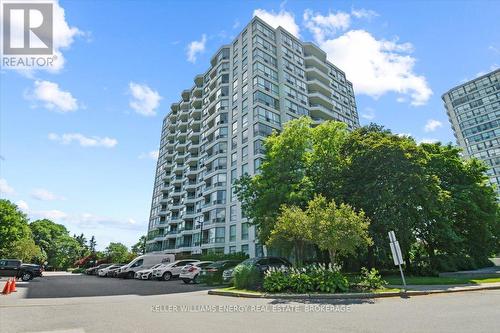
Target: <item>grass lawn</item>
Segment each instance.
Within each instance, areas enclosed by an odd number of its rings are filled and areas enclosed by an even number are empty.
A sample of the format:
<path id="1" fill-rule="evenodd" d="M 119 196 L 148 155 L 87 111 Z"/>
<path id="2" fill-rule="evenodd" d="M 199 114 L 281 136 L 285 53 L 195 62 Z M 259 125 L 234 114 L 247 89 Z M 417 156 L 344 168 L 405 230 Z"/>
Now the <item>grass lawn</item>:
<path id="1" fill-rule="evenodd" d="M 258 295 L 262 294 L 261 292 L 252 290 L 242 289 L 237 289 L 234 287 L 226 287 L 224 288 L 219 288 L 214 290 L 219 291 L 221 291 L 239 293 L 243 293 L 254 294 Z"/>
<path id="2" fill-rule="evenodd" d="M 440 285 L 463 284 L 472 284 L 489 283 L 500 282 L 500 278 L 471 278 L 463 277 L 465 278 L 453 277 L 435 277 L 409 276 L 405 276 L 406 282 L 409 285 Z M 396 285 L 402 285 L 401 276 L 387 276 L 383 279 L 389 283 L 387 284 Z"/>

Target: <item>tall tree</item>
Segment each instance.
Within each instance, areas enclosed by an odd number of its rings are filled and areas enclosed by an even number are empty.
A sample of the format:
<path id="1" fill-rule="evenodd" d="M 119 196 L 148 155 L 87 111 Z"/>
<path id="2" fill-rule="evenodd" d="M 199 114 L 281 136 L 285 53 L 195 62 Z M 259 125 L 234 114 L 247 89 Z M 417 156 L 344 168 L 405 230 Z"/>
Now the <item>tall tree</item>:
<path id="1" fill-rule="evenodd" d="M 33 221 L 30 225 L 33 235 L 35 243 L 41 247 L 47 256 L 48 265 L 58 269 L 65 269 L 72 265 L 80 256 L 82 249 L 78 241 L 69 235 L 69 233 L 65 226 L 46 219 Z"/>
<path id="2" fill-rule="evenodd" d="M 3 257 L 10 256 L 12 247 L 15 242 L 22 239 L 29 239 L 32 237 L 28 222 L 27 216 L 14 204 L 8 200 L 4 199 L 0 199 L 0 256 Z"/>
<path id="3" fill-rule="evenodd" d="M 123 263 L 128 261 L 130 257 L 130 254 L 126 245 L 116 242 L 111 242 L 106 248 L 105 250 L 105 254 L 109 261 L 115 263 Z"/>
<path id="4" fill-rule="evenodd" d="M 95 254 L 96 250 L 97 243 L 96 242 L 95 237 L 96 236 L 92 235 L 89 241 L 89 246 L 88 244 L 89 249 L 92 254 Z"/>
<path id="5" fill-rule="evenodd" d="M 260 173 L 252 178 L 248 176 L 241 178 L 236 184 L 236 192 L 242 203 L 242 207 L 246 215 L 256 226 L 261 243 L 266 243 L 273 228 L 281 206 L 285 204 L 305 207 L 312 194 L 313 186 L 306 174 L 308 161 L 307 152 L 312 149 L 311 134 L 311 120 L 304 117 L 285 124 L 281 134 L 275 133 L 267 138 L 264 143 L 265 151 L 265 158 L 260 167 Z"/>
<path id="6" fill-rule="evenodd" d="M 313 241 L 320 249 L 328 251 L 330 258 L 330 262 L 334 264 L 338 263 L 338 258 L 350 255 L 354 255 L 358 249 L 365 248 L 372 243 L 368 230 L 370 222 L 362 210 L 358 214 L 353 208 L 345 204 L 336 205 L 335 201 L 327 201 L 325 197 L 319 195 L 309 202 L 307 213 L 311 221 L 310 225 L 312 229 Z"/>
<path id="7" fill-rule="evenodd" d="M 133 254 L 137 255 L 141 255 L 145 253 L 146 240 L 146 236 L 144 235 L 142 235 L 139 239 L 137 243 L 132 246 L 131 251 Z"/>
<path id="8" fill-rule="evenodd" d="M 39 263 L 40 264 L 44 262 L 46 258 L 46 256 L 39 246 L 37 246 L 32 238 L 22 238 L 17 240 L 12 244 L 9 256 L 13 258 L 19 259 L 26 263 L 31 262 Z"/>
<path id="9" fill-rule="evenodd" d="M 302 266 L 304 259 L 304 253 L 306 245 L 313 243 L 313 232 L 312 221 L 307 212 L 296 206 L 289 206 L 285 205 L 281 207 L 281 212 L 278 217 L 275 225 L 266 244 L 270 246 L 280 246 L 283 241 L 292 244 L 294 251 L 294 258 L 296 266 Z"/>

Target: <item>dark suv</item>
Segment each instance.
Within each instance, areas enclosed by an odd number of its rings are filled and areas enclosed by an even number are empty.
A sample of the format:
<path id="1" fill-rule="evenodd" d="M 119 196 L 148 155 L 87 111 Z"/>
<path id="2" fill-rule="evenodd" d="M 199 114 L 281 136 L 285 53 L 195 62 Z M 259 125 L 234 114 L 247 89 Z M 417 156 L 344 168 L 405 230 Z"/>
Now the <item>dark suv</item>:
<path id="1" fill-rule="evenodd" d="M 0 259 L 0 276 L 7 277 L 14 277 L 19 278 L 23 281 L 28 281 L 36 277 L 40 277 L 43 275 L 41 266 L 33 264 L 23 264 L 21 260 L 15 259 Z"/>

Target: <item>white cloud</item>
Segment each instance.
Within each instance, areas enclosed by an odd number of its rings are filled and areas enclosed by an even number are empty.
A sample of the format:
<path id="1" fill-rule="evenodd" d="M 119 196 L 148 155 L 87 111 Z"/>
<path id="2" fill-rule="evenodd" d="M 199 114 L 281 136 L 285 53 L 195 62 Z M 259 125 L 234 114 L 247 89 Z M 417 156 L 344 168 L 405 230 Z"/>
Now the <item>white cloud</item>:
<path id="1" fill-rule="evenodd" d="M 416 106 L 425 104 L 429 99 L 432 93 L 425 77 L 414 73 L 415 58 L 410 55 L 413 46 L 409 43 L 400 43 L 396 41 L 378 40 L 368 32 L 363 30 L 350 30 L 339 37 L 332 39 L 328 39 L 320 43 L 320 47 L 327 53 L 329 60 L 346 72 L 347 78 L 352 82 L 356 92 L 377 98 L 389 92 L 393 92 L 404 95 L 408 95 L 411 99 L 411 104 Z"/>
<path id="2" fill-rule="evenodd" d="M 307 9 L 304 13 L 303 18 L 306 26 L 311 32 L 314 36 L 315 40 L 319 43 L 323 43 L 326 38 L 333 35 L 340 30 L 344 30 L 348 29 L 351 23 L 350 20 L 351 18 L 349 14 L 344 12 L 330 13 L 326 16 L 324 16 L 318 13 L 315 13 L 311 10 Z"/>
<path id="3" fill-rule="evenodd" d="M 434 119 L 429 119 L 424 127 L 424 131 L 427 132 L 432 132 L 436 130 L 438 128 L 443 126 L 442 122 Z"/>
<path id="4" fill-rule="evenodd" d="M 197 59 L 197 55 L 202 53 L 205 51 L 207 38 L 206 34 L 203 34 L 201 40 L 199 41 L 193 41 L 188 44 L 187 51 L 187 60 L 192 63 L 195 63 Z"/>
<path id="5" fill-rule="evenodd" d="M 78 103 L 76 98 L 74 98 L 70 92 L 61 90 L 58 84 L 53 82 L 36 80 L 34 83 L 34 87 L 33 92 L 27 95 L 26 98 L 33 100 L 42 102 L 46 109 L 52 110 L 64 113 L 69 112 L 76 111 L 78 108 Z"/>
<path id="6" fill-rule="evenodd" d="M 300 29 L 296 22 L 293 14 L 282 9 L 277 13 L 273 11 L 267 11 L 263 9 L 255 9 L 252 15 L 258 17 L 274 28 L 280 26 L 295 36 L 300 38 Z"/>
<path id="7" fill-rule="evenodd" d="M 430 144 L 439 142 L 439 140 L 434 138 L 423 138 L 417 142 L 420 144 L 421 143 L 425 143 Z"/>
<path id="8" fill-rule="evenodd" d="M 8 195 L 12 195 L 16 193 L 15 192 L 14 188 L 12 188 L 4 178 L 0 178 L 0 193 Z"/>
<path id="9" fill-rule="evenodd" d="M 362 9 L 354 9 L 354 7 L 351 11 L 351 15 L 355 17 L 356 18 L 362 18 L 371 19 L 371 18 L 379 16 L 380 15 L 376 12 L 372 10 Z"/>
<path id="10" fill-rule="evenodd" d="M 15 203 L 19 209 L 25 213 L 28 213 L 29 211 L 29 206 L 26 201 L 22 200 L 20 200 Z"/>
<path id="11" fill-rule="evenodd" d="M 158 150 L 154 150 L 147 153 L 142 153 L 137 157 L 140 159 L 150 159 L 157 160 L 159 156 L 159 152 Z"/>
<path id="12" fill-rule="evenodd" d="M 133 96 L 128 105 L 137 112 L 136 113 L 146 116 L 156 116 L 156 110 L 159 106 L 159 103 L 162 98 L 157 91 L 154 90 L 145 84 L 141 84 L 130 82 L 129 85 L 129 93 Z"/>
<path id="13" fill-rule="evenodd" d="M 83 147 L 97 147 L 112 148 L 117 145 L 118 141 L 114 138 L 104 137 L 103 138 L 96 136 L 88 137 L 82 134 L 78 133 L 70 133 L 59 135 L 51 132 L 48 136 L 49 140 L 55 141 L 65 145 L 67 145 L 75 141 L 79 143 Z"/>
<path id="14" fill-rule="evenodd" d="M 44 219 L 55 220 L 55 221 L 59 220 L 63 220 L 67 218 L 68 214 L 62 211 L 53 209 L 55 210 L 50 210 L 34 211 L 29 214 L 32 215 L 38 218 Z"/>
<path id="15" fill-rule="evenodd" d="M 56 195 L 53 193 L 47 190 L 42 188 L 38 188 L 31 191 L 30 195 L 35 199 L 43 201 L 65 200 L 65 198 L 61 196 Z"/>
<path id="16" fill-rule="evenodd" d="M 373 120 L 375 117 L 375 110 L 369 107 L 366 107 L 363 112 L 362 114 L 361 112 L 361 117 L 368 120 Z"/>

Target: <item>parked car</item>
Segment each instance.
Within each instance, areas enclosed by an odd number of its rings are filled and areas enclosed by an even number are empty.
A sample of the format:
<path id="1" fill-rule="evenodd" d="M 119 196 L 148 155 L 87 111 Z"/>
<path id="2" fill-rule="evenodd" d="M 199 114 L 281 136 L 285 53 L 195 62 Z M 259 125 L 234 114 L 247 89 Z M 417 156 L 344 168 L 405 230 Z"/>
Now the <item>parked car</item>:
<path id="1" fill-rule="evenodd" d="M 222 276 L 224 271 L 228 269 L 232 268 L 241 263 L 241 260 L 221 260 L 214 263 L 204 268 L 200 273 L 200 281 L 209 284 L 218 284 L 223 282 Z"/>
<path id="2" fill-rule="evenodd" d="M 169 281 L 174 277 L 178 277 L 182 268 L 186 265 L 195 262 L 199 262 L 199 260 L 189 259 L 184 260 L 179 260 L 169 264 L 165 264 L 160 266 L 153 270 L 153 275 L 152 273 L 153 278 L 160 280 Z"/>
<path id="3" fill-rule="evenodd" d="M 112 264 L 101 264 L 97 266 L 91 267 L 85 270 L 85 274 L 90 275 L 96 275 L 99 269 L 102 269 L 107 267 L 111 265 Z"/>
<path id="4" fill-rule="evenodd" d="M 231 281 L 234 275 L 234 271 L 238 266 L 243 265 L 253 267 L 251 266 L 258 268 L 262 275 L 270 268 L 275 267 L 275 268 L 286 267 L 292 267 L 292 265 L 287 259 L 280 257 L 276 257 L 271 256 L 267 257 L 258 257 L 247 259 L 236 266 L 225 270 L 222 275 L 223 282 L 227 283 Z"/>
<path id="5" fill-rule="evenodd" d="M 119 268 L 123 266 L 125 264 L 113 264 L 111 265 L 106 267 L 98 270 L 96 274 L 100 277 L 108 277 L 112 276 L 112 272 Z"/>
<path id="6" fill-rule="evenodd" d="M 147 280 L 152 278 L 152 276 L 153 270 L 159 267 L 164 264 L 157 264 L 152 267 L 151 268 L 138 271 L 135 274 L 135 279 Z"/>
<path id="7" fill-rule="evenodd" d="M 198 283 L 198 278 L 201 271 L 208 266 L 213 264 L 213 261 L 199 261 L 201 262 L 197 262 L 190 264 L 186 265 L 181 269 L 180 273 L 179 278 L 183 280 L 183 282 L 187 284 L 192 282 L 193 283 Z"/>
<path id="8" fill-rule="evenodd" d="M 23 264 L 21 260 L 17 259 L 0 259 L 0 276 L 7 277 L 12 277 L 19 278 L 23 281 L 27 281 L 31 280 L 36 277 L 41 277 L 43 274 L 43 270 L 40 265 L 30 264 Z"/>
<path id="9" fill-rule="evenodd" d="M 143 255 L 136 258 L 126 265 L 121 267 L 116 273 L 116 277 L 127 278 L 134 278 L 137 271 L 151 268 L 153 266 L 160 263 L 164 264 L 174 262 L 175 258 L 174 254 L 154 253 L 150 253 Z"/>

